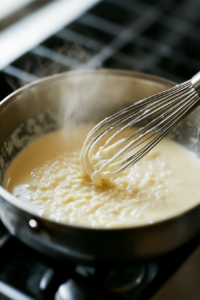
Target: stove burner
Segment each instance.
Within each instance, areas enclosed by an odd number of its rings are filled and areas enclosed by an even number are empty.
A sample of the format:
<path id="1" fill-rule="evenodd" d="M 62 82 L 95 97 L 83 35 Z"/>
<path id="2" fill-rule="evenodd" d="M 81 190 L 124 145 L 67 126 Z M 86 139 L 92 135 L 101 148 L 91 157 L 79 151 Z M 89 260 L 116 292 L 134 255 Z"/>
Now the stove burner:
<path id="1" fill-rule="evenodd" d="M 70 279 L 65 284 L 61 285 L 58 291 L 55 296 L 55 300 L 84 300 L 89 294 L 89 288 L 85 287 L 85 286 Z"/>
<path id="2" fill-rule="evenodd" d="M 145 265 L 128 268 L 120 268 L 108 270 L 104 269 L 99 269 L 89 268 L 80 266 L 76 267 L 75 271 L 79 271 L 79 275 L 80 273 L 82 278 L 78 277 L 75 279 L 70 279 L 59 287 L 54 300 L 75 300 L 94 299 L 98 299 L 99 295 L 101 299 L 132 299 L 127 297 L 129 291 L 133 290 L 144 280 L 146 272 Z"/>
<path id="3" fill-rule="evenodd" d="M 141 283 L 144 278 L 145 272 L 145 267 L 143 266 L 135 266 L 137 267 L 128 268 L 124 268 L 112 270 L 110 271 L 105 279 L 104 284 L 105 288 L 111 291 L 116 292 L 122 292 L 127 291 L 135 287 L 139 284 Z"/>

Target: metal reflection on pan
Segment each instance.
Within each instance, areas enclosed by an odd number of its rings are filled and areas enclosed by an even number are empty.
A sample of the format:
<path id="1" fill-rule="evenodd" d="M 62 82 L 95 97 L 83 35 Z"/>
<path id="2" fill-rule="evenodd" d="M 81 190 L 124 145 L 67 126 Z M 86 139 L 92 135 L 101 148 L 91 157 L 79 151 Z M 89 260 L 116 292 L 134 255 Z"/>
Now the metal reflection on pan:
<path id="1" fill-rule="evenodd" d="M 71 72 L 53 76 L 23 87 L 6 98 L 0 105 L 0 128 L 4 128 L 0 132 L 0 184 L 2 183 L 4 174 L 11 161 L 21 149 L 34 139 L 45 133 L 68 124 L 78 123 L 79 124 L 87 122 L 88 118 L 95 123 L 103 118 L 131 104 L 136 101 L 174 86 L 172 82 L 152 76 L 138 73 L 99 70 L 93 71 Z M 98 265 L 102 264 L 121 265 L 134 263 L 164 254 L 182 245 L 198 233 L 200 229 L 200 221 L 199 217 L 200 209 L 199 205 L 192 209 L 168 220 L 149 225 L 120 229 L 93 229 L 67 225 L 54 222 L 39 216 L 35 208 L 30 205 L 19 200 L 0 187 L 0 212 L 2 221 L 11 233 L 33 248 L 52 257 L 72 263 L 79 263 L 87 265 Z M 199 155 L 199 109 L 197 109 L 171 133 L 171 137 L 188 148 L 196 154 Z M 35 220 L 37 227 L 30 226 L 30 220 Z M 70 108 L 71 100 L 75 101 L 75 109 Z M 34 123 L 40 130 L 34 131 Z M 98 115 L 93 112 L 98 111 Z"/>

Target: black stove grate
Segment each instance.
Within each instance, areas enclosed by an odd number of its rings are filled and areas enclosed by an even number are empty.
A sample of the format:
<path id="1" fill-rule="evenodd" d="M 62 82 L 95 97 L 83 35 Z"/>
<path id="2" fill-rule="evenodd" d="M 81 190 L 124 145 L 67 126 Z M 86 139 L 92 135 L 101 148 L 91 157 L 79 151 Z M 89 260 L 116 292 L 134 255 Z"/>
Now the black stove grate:
<path id="1" fill-rule="evenodd" d="M 105 267 L 96 269 L 91 267 L 75 266 L 56 261 L 31 249 L 9 234 L 1 223 L 0 244 L 0 253 L 1 257 L 0 266 L 0 299 L 3 300 L 149 300 L 151 297 L 159 288 L 191 255 L 194 251 L 194 249 L 198 248 L 200 235 L 188 243 L 180 248 L 156 260 L 142 264 L 121 268 L 110 269 Z"/>
<path id="2" fill-rule="evenodd" d="M 199 18 L 200 2 L 196 0 L 174 0 L 169 1 L 159 0 L 153 0 L 149 1 L 145 0 L 107 0 L 99 3 L 78 19 L 15 61 L 0 72 L 1 87 L 0 98 L 1 100 L 12 91 L 27 83 L 52 74 L 76 69 L 93 68 L 103 68 L 126 69 L 154 74 L 179 82 L 189 79 L 194 74 L 200 69 L 200 61 L 199 57 L 200 49 L 200 37 L 199 33 L 200 25 Z"/>

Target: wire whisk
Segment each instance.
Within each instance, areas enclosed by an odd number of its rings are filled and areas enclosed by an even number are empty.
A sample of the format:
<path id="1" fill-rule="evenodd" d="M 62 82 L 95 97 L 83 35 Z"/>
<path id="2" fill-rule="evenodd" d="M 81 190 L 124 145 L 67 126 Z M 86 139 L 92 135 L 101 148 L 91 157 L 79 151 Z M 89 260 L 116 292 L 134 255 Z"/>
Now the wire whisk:
<path id="1" fill-rule="evenodd" d="M 97 185 L 102 185 L 102 180 L 110 177 L 120 172 L 133 165 L 145 155 L 162 139 L 186 116 L 200 103 L 200 71 L 192 79 L 171 88 L 167 90 L 139 101 L 128 107 L 104 119 L 93 128 L 88 135 L 84 143 L 81 154 L 81 159 L 84 171 L 88 174 Z"/>

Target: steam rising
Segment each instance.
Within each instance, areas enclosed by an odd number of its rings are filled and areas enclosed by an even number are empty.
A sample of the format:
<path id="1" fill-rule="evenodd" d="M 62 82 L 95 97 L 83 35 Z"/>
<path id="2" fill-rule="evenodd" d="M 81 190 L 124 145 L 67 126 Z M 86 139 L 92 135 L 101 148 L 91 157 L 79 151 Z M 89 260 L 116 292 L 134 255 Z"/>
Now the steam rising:
<path id="1" fill-rule="evenodd" d="M 65 42 L 63 47 L 55 47 L 56 44 L 44 46 L 39 46 L 33 49 L 33 53 L 29 53 L 22 57 L 24 59 L 20 59 L 20 65 L 22 70 L 30 74 L 41 78 L 59 73 L 77 69 L 82 68 L 83 64 L 87 69 L 87 63 L 94 54 L 94 51 L 75 43 L 69 42 Z M 8 77 L 7 81 L 13 90 L 15 90 L 28 83 L 20 78 L 16 82 L 12 77 Z M 37 52 L 37 48 L 40 49 L 40 56 Z"/>

